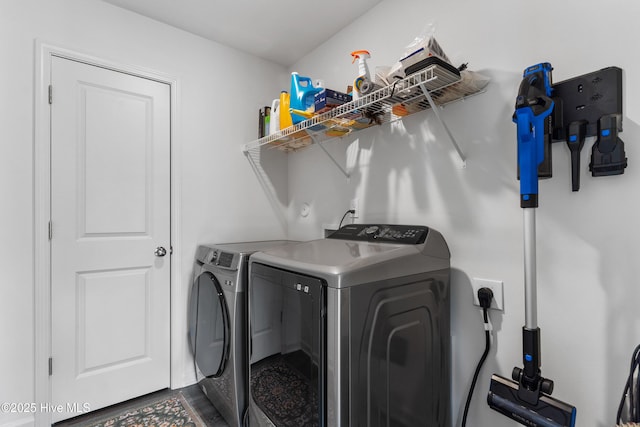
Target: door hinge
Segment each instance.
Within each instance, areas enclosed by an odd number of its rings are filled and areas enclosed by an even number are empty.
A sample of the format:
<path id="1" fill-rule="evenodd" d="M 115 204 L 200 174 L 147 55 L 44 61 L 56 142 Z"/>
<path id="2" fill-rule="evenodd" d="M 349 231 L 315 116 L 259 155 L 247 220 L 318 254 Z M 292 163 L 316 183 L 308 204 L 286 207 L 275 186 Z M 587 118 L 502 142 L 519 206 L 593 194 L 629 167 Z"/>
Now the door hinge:
<path id="1" fill-rule="evenodd" d="M 49 221 L 48 226 L 48 237 L 51 242 L 52 239 L 53 231 L 52 227 L 52 223 L 53 222 Z"/>
<path id="2" fill-rule="evenodd" d="M 51 356 L 48 360 L 49 377 L 50 376 L 52 376 L 53 370 L 53 363 L 52 358 Z"/>
<path id="3" fill-rule="evenodd" d="M 52 85 L 49 85 L 48 88 L 48 103 L 51 104 L 52 104 Z"/>

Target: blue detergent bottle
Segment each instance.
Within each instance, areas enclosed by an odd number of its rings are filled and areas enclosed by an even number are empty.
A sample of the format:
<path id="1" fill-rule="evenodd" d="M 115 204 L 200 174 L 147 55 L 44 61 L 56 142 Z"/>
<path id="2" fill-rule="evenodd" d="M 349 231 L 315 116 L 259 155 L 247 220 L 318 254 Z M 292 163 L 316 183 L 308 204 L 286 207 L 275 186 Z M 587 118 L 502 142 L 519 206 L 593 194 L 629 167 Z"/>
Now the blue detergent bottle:
<path id="1" fill-rule="evenodd" d="M 290 109 L 300 110 L 310 112 L 314 112 L 314 102 L 315 94 L 321 92 L 323 88 L 313 86 L 312 81 L 309 77 L 300 76 L 297 72 L 293 72 L 291 76 L 290 105 Z M 291 114 L 293 125 L 305 120 L 305 117 L 292 113 Z"/>

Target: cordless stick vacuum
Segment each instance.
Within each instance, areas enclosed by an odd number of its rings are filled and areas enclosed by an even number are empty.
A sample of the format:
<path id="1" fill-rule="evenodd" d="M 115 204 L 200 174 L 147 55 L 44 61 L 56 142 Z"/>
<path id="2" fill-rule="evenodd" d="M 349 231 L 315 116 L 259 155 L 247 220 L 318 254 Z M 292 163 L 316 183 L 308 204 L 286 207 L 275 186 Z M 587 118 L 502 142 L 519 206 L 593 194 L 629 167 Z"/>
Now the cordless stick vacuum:
<path id="1" fill-rule="evenodd" d="M 576 408 L 549 396 L 553 390 L 553 381 L 542 377 L 541 372 L 540 330 L 537 324 L 536 275 L 536 247 L 535 210 L 538 206 L 538 184 L 539 172 L 544 175 L 550 168 L 551 116 L 555 103 L 551 97 L 551 64 L 541 63 L 528 68 L 524 71 L 523 80 L 520 86 L 513 119 L 517 126 L 518 150 L 518 161 L 520 180 L 520 202 L 523 209 L 524 231 L 525 305 L 525 325 L 523 329 L 523 368 L 515 367 L 512 373 L 512 380 L 493 374 L 487 401 L 490 407 L 525 426 L 534 427 L 575 427 Z"/>

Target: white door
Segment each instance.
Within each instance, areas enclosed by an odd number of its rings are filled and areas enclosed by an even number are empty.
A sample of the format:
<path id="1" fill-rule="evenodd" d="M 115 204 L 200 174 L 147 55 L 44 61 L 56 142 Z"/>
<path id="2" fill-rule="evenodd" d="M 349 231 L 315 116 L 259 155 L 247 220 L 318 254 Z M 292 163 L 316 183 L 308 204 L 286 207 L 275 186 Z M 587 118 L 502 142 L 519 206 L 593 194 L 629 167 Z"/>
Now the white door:
<path id="1" fill-rule="evenodd" d="M 51 113 L 51 201 L 52 238 L 51 243 L 52 401 L 57 406 L 52 415 L 53 422 L 75 416 L 87 409 L 94 410 L 170 386 L 170 85 L 128 74 L 53 56 L 51 67 L 52 98 Z"/>

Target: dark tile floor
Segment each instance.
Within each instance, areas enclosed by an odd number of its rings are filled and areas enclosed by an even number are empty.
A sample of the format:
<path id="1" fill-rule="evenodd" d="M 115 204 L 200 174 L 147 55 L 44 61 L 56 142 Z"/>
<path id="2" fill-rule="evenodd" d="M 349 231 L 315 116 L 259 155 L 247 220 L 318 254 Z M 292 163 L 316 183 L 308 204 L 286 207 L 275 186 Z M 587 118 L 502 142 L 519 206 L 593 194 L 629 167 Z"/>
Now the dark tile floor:
<path id="1" fill-rule="evenodd" d="M 168 398 L 178 393 L 182 393 L 185 399 L 198 415 L 207 427 L 228 427 L 228 425 L 201 390 L 197 384 L 177 390 L 163 390 L 118 404 L 77 417 L 56 423 L 54 427 L 81 427 L 88 426 L 116 415 L 130 408 L 133 408 L 162 399 Z"/>
<path id="2" fill-rule="evenodd" d="M 205 424 L 209 427 L 229 427 L 226 422 L 205 395 L 197 384 L 181 389 L 183 395 L 189 404 L 197 413 Z"/>

